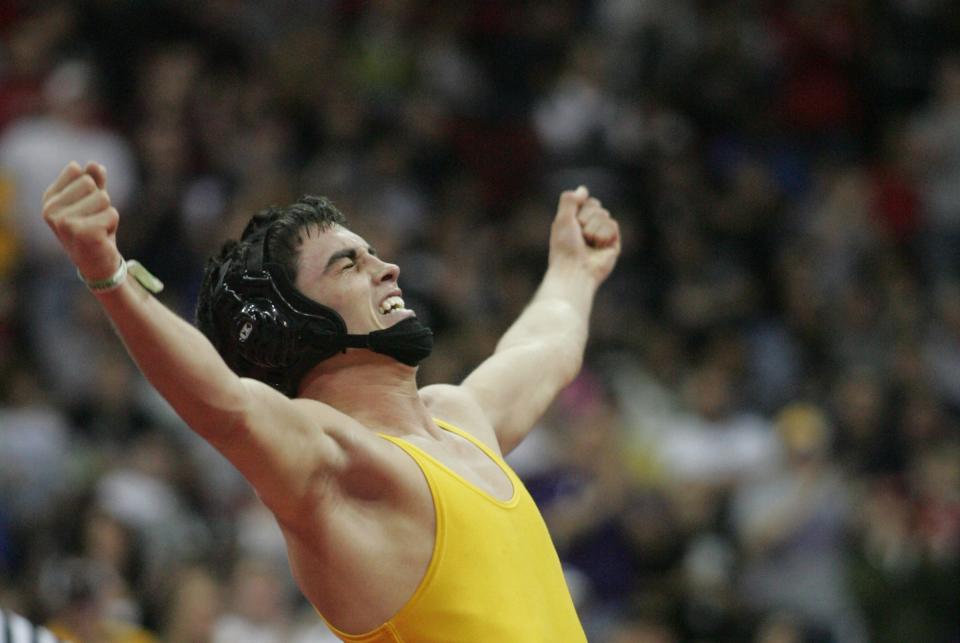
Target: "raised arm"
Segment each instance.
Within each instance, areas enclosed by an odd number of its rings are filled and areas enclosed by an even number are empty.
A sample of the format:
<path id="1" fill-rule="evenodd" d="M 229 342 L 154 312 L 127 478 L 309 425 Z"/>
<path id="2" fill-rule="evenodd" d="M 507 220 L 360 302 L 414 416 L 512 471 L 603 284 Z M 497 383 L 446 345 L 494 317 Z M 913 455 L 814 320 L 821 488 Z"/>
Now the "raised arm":
<path id="1" fill-rule="evenodd" d="M 597 199 L 590 197 L 585 186 L 561 194 L 556 217 L 552 225 L 548 269 L 535 295 L 524 311 L 499 341 L 494 353 L 464 380 L 461 387 L 479 406 L 493 427 L 502 452 L 507 454 L 523 439 L 560 390 L 579 373 L 587 337 L 590 313 L 595 292 L 612 270 L 620 251 L 619 225 Z"/>
<path id="2" fill-rule="evenodd" d="M 281 520 L 296 513 L 303 501 L 313 492 L 307 485 L 316 483 L 316 474 L 324 470 L 334 473 L 345 463 L 350 438 L 343 432 L 352 420 L 319 403 L 306 400 L 291 400 L 262 383 L 236 377 L 203 334 L 164 306 L 132 279 L 127 279 L 116 289 L 95 294 L 143 373 L 181 416 L 197 432 L 230 459 L 255 487 L 260 496 Z M 43 195 L 43 216 L 84 278 L 89 281 L 105 280 L 114 274 L 123 259 L 117 250 L 115 238 L 119 217 L 106 192 L 106 172 L 102 166 L 92 163 L 83 168 L 71 162 Z"/>

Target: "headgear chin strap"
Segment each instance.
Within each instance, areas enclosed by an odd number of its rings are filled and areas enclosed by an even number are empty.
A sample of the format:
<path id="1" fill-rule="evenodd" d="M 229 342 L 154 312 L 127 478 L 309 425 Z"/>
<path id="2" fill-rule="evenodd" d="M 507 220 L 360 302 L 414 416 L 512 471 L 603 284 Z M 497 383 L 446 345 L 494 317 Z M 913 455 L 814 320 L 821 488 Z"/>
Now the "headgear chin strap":
<path id="1" fill-rule="evenodd" d="M 366 334 L 349 334 L 343 319 L 336 311 L 307 297 L 294 287 L 281 266 L 264 260 L 267 236 L 264 230 L 259 239 L 245 241 L 240 259 L 225 262 L 218 277 L 213 303 L 217 312 L 216 345 L 228 365 L 240 375 L 265 381 L 290 397 L 296 396 L 302 377 L 318 363 L 350 348 L 363 348 L 389 356 L 408 366 L 415 366 L 430 354 L 433 344 L 433 332 L 415 317 L 404 319 L 391 327 Z"/>

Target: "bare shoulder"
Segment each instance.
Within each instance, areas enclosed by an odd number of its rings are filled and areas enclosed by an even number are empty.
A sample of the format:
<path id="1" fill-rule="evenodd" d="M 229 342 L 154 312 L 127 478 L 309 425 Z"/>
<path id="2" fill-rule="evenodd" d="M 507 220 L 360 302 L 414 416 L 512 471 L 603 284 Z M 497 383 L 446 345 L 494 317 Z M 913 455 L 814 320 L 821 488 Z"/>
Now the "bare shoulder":
<path id="1" fill-rule="evenodd" d="M 500 448 L 493 428 L 474 396 L 467 390 L 460 386 L 449 384 L 436 384 L 421 388 L 419 392 L 424 403 L 434 418 L 445 421 L 471 434 L 498 452 Z"/>

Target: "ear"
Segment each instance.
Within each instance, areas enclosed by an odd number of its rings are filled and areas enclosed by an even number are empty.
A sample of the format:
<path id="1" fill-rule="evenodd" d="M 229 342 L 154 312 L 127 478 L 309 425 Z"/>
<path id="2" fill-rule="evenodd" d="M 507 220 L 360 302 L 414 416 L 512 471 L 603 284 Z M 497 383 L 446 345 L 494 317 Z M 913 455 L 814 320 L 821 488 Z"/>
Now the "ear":
<path id="1" fill-rule="evenodd" d="M 232 340 L 236 343 L 238 353 L 245 359 L 253 364 L 267 368 L 283 368 L 291 366 L 299 357 L 298 344 L 295 330 L 285 315 L 273 302 L 266 298 L 255 298 L 246 301 L 231 321 Z"/>

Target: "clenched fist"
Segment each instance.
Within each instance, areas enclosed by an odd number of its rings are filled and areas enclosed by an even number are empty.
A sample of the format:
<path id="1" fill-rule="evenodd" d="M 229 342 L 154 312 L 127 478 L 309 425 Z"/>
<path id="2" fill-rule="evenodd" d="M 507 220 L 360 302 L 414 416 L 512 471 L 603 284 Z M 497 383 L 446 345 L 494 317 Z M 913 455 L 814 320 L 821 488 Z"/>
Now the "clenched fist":
<path id="1" fill-rule="evenodd" d="M 561 194 L 556 217 L 551 231 L 550 250 L 550 266 L 566 264 L 584 268 L 599 283 L 606 279 L 614 267 L 621 248 L 619 225 L 598 199 L 591 197 L 586 187 L 581 186 L 576 191 L 565 191 Z"/>
<path id="2" fill-rule="evenodd" d="M 43 195 L 43 218 L 57 236 L 65 250 L 84 278 L 91 282 L 106 279 L 115 273 L 122 260 L 116 246 L 116 234 L 119 218 L 117 210 L 113 207 L 106 189 L 106 171 L 103 166 L 92 162 L 82 168 L 77 162 L 70 162 Z"/>

